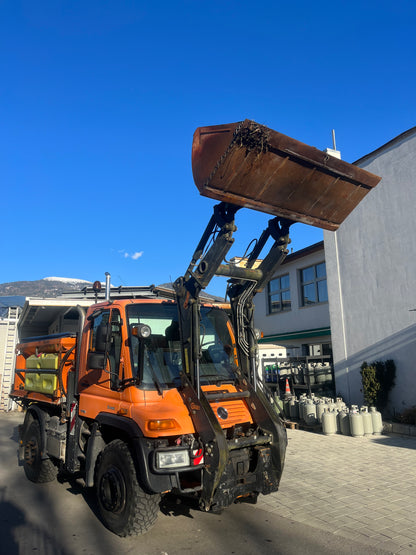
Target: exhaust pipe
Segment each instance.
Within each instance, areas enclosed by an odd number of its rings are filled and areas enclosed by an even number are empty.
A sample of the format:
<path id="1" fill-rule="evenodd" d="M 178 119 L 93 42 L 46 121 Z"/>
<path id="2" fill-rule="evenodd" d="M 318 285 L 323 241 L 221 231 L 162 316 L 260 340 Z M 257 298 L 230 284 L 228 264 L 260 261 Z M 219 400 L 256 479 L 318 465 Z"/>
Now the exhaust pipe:
<path id="1" fill-rule="evenodd" d="M 105 291 L 105 299 L 106 301 L 110 301 L 110 284 L 111 274 L 108 272 L 105 273 L 106 278 Z"/>

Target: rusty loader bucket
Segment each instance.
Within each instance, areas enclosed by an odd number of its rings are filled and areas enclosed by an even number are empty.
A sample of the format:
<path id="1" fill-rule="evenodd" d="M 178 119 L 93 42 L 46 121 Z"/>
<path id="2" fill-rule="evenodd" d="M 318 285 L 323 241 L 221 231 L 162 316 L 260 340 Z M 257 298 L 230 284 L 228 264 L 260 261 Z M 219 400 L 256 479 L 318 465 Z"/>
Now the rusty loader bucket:
<path id="1" fill-rule="evenodd" d="M 201 195 L 333 231 L 337 228 L 373 187 L 380 181 L 379 177 L 349 163 L 342 161 L 319 150 L 250 120 L 236 123 L 198 128 L 194 134 L 192 153 L 192 164 L 194 179 Z"/>

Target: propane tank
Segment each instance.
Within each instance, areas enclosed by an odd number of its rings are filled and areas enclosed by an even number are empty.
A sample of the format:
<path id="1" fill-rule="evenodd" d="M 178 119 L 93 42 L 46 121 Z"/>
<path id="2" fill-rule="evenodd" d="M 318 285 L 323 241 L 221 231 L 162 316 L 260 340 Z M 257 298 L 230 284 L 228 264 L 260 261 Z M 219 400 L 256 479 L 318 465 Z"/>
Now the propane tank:
<path id="1" fill-rule="evenodd" d="M 321 399 L 316 406 L 316 412 L 317 420 L 322 423 L 322 417 L 326 409 L 327 411 L 328 407 L 328 406 L 324 399 Z"/>
<path id="2" fill-rule="evenodd" d="M 360 437 L 364 436 L 364 432 L 363 419 L 361 414 L 359 413 L 357 405 L 352 405 L 351 410 L 349 414 L 350 430 L 352 437 Z"/>
<path id="3" fill-rule="evenodd" d="M 302 420 L 304 420 L 304 406 L 306 403 L 306 395 L 304 394 L 302 394 L 299 400 L 299 418 Z"/>
<path id="4" fill-rule="evenodd" d="M 340 429 L 342 435 L 346 435 L 349 436 L 350 434 L 349 412 L 349 409 L 346 407 L 338 414 L 339 424 Z"/>
<path id="5" fill-rule="evenodd" d="M 326 371 L 325 364 L 320 363 L 322 364 L 316 364 L 315 367 L 315 379 L 317 384 L 322 384 L 326 382 Z"/>
<path id="6" fill-rule="evenodd" d="M 337 430 L 336 419 L 336 413 L 330 411 L 326 408 L 322 416 L 322 429 L 324 434 L 326 435 L 330 435 L 335 434 Z"/>
<path id="7" fill-rule="evenodd" d="M 334 402 L 334 399 L 330 398 L 327 398 L 327 400 L 328 408 L 329 412 L 333 412 L 335 410 L 336 406 Z"/>
<path id="8" fill-rule="evenodd" d="M 369 436 L 373 434 L 373 427 L 371 414 L 368 411 L 368 407 L 366 406 L 362 406 L 360 410 L 360 412 L 362 416 L 363 422 L 364 434 L 365 436 Z"/>
<path id="9" fill-rule="evenodd" d="M 381 412 L 377 411 L 376 407 L 370 407 L 370 413 L 372 420 L 373 428 L 373 432 L 376 436 L 381 434 L 383 429 L 382 419 Z"/>
<path id="10" fill-rule="evenodd" d="M 284 415 L 288 418 L 290 418 L 290 405 L 291 397 L 285 397 L 283 401 L 283 409 Z"/>
<path id="11" fill-rule="evenodd" d="M 335 413 L 336 427 L 336 432 L 339 434 L 341 434 L 341 430 L 339 417 L 340 409 L 337 408 L 334 412 Z"/>
<path id="12" fill-rule="evenodd" d="M 289 417 L 292 419 L 298 419 L 299 417 L 299 405 L 297 400 L 296 397 L 292 397 L 292 398 L 289 403 Z"/>
<path id="13" fill-rule="evenodd" d="M 339 409 L 339 411 L 341 411 L 347 406 L 341 397 L 337 397 L 336 400 L 335 404 L 337 409 Z"/>
<path id="14" fill-rule="evenodd" d="M 316 383 L 315 378 L 315 371 L 313 367 L 309 364 L 307 368 L 305 369 L 307 374 L 306 383 L 310 385 L 314 385 Z"/>
<path id="15" fill-rule="evenodd" d="M 305 404 L 303 408 L 304 414 L 304 419 L 307 425 L 312 425 L 316 424 L 316 406 L 313 401 L 312 399 L 308 399 Z"/>

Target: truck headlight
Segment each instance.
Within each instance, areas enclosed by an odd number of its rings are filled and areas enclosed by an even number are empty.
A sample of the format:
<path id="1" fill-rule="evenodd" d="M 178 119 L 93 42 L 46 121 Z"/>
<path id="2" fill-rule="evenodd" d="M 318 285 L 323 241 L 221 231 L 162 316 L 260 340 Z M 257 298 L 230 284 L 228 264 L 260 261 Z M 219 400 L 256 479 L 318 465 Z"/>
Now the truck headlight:
<path id="1" fill-rule="evenodd" d="M 156 452 L 156 464 L 157 468 L 162 469 L 176 468 L 190 466 L 190 458 L 188 450 L 182 450 L 168 451 L 160 451 Z"/>

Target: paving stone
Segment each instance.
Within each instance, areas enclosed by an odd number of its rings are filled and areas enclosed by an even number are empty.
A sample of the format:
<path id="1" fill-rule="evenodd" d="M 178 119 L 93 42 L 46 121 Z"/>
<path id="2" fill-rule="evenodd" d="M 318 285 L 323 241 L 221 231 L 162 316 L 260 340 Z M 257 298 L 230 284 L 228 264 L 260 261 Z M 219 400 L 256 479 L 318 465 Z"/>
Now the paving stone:
<path id="1" fill-rule="evenodd" d="M 416 438 L 384 435 L 367 438 L 354 438 L 340 435 L 326 436 L 301 430 L 288 430 L 289 441 L 285 468 L 282 478 L 280 491 L 267 497 L 260 496 L 258 506 L 263 509 L 274 512 L 281 508 L 281 514 L 290 515 L 294 521 L 304 522 L 327 531 L 353 538 L 367 545 L 383 545 L 383 549 L 397 553 L 401 550 L 413 549 L 412 553 L 416 553 L 416 472 L 415 464 Z"/>

